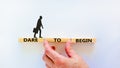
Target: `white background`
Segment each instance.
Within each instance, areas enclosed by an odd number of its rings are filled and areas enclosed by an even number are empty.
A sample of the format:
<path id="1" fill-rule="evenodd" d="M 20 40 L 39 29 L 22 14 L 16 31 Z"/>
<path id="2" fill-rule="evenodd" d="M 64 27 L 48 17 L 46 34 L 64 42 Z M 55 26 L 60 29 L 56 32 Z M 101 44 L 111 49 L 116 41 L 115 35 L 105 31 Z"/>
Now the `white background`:
<path id="1" fill-rule="evenodd" d="M 90 68 L 120 68 L 120 1 L 118 0 L 0 0 L 0 68 L 45 68 L 45 65 L 41 58 L 43 52 L 40 52 L 40 47 L 36 46 L 34 46 L 33 50 L 32 50 L 28 48 L 24 48 L 30 50 L 24 50 L 22 46 L 24 46 L 18 42 L 18 38 L 21 37 L 33 37 L 32 29 L 36 26 L 37 20 L 41 14 L 43 16 L 42 23 L 43 21 L 44 28 L 42 34 L 43 37 L 96 37 L 97 39 L 94 50 L 93 51 L 90 55 L 88 58 L 88 56 L 84 56 L 85 60 L 89 64 Z M 38 45 L 42 46 L 42 43 Z"/>

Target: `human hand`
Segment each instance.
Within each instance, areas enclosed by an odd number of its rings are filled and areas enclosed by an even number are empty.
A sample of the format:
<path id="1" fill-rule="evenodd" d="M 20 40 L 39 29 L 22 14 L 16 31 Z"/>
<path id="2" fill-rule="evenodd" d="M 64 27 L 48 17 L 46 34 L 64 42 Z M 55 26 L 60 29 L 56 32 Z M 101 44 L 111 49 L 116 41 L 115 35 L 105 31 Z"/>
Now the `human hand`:
<path id="1" fill-rule="evenodd" d="M 49 68 L 89 68 L 85 61 L 84 61 L 82 57 L 77 55 L 70 45 L 70 41 L 67 42 L 65 47 L 66 55 L 67 53 L 68 57 L 66 57 L 62 55 L 61 55 L 52 49 L 48 42 L 45 40 L 44 43 L 45 52 L 43 56 L 43 59 L 46 64 L 46 67 Z"/>

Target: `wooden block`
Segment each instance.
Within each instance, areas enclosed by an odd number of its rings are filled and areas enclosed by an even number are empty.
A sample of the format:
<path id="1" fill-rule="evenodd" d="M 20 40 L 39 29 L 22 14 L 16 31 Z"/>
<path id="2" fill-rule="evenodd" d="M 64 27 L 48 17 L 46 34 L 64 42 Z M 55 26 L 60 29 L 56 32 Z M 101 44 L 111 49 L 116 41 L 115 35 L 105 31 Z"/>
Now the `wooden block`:
<path id="1" fill-rule="evenodd" d="M 47 40 L 49 42 L 61 43 L 68 42 L 66 41 L 71 40 L 72 43 L 95 43 L 96 42 L 96 38 L 19 38 L 19 42 L 44 42 L 42 41 Z"/>

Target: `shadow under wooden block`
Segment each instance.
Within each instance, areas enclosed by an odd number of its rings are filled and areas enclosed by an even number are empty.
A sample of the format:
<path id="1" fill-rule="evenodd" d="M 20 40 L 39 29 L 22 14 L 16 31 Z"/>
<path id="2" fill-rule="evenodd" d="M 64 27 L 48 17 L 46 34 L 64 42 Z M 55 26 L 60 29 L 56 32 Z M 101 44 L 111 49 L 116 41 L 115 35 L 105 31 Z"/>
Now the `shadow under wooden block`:
<path id="1" fill-rule="evenodd" d="M 44 50 L 43 43 L 34 42 L 32 43 L 28 43 L 30 42 L 24 43 L 25 42 L 21 43 L 20 42 L 21 50 L 26 54 L 30 54 L 34 53 L 39 54 L 43 54 L 44 52 Z M 93 43 L 72 43 L 71 45 L 74 50 L 75 50 L 77 54 L 82 55 L 80 54 L 88 55 L 92 54 L 93 50 L 94 52 L 95 44 Z M 55 47 L 55 51 L 56 51 L 60 54 L 66 56 L 67 56 L 65 51 L 65 47 L 66 43 L 59 43 L 53 42 L 48 44 L 50 44 L 50 45 Z"/>

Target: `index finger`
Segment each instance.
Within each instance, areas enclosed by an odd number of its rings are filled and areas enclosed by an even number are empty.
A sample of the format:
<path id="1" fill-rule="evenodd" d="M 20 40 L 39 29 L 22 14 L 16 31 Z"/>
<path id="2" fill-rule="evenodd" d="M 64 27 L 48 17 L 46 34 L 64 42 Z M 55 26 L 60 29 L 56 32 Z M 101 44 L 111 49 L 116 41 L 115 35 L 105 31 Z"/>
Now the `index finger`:
<path id="1" fill-rule="evenodd" d="M 63 57 L 64 56 L 62 56 L 58 53 L 52 49 L 48 43 L 49 42 L 45 40 L 44 42 L 45 54 L 53 61 L 57 61 L 55 60 Z"/>

